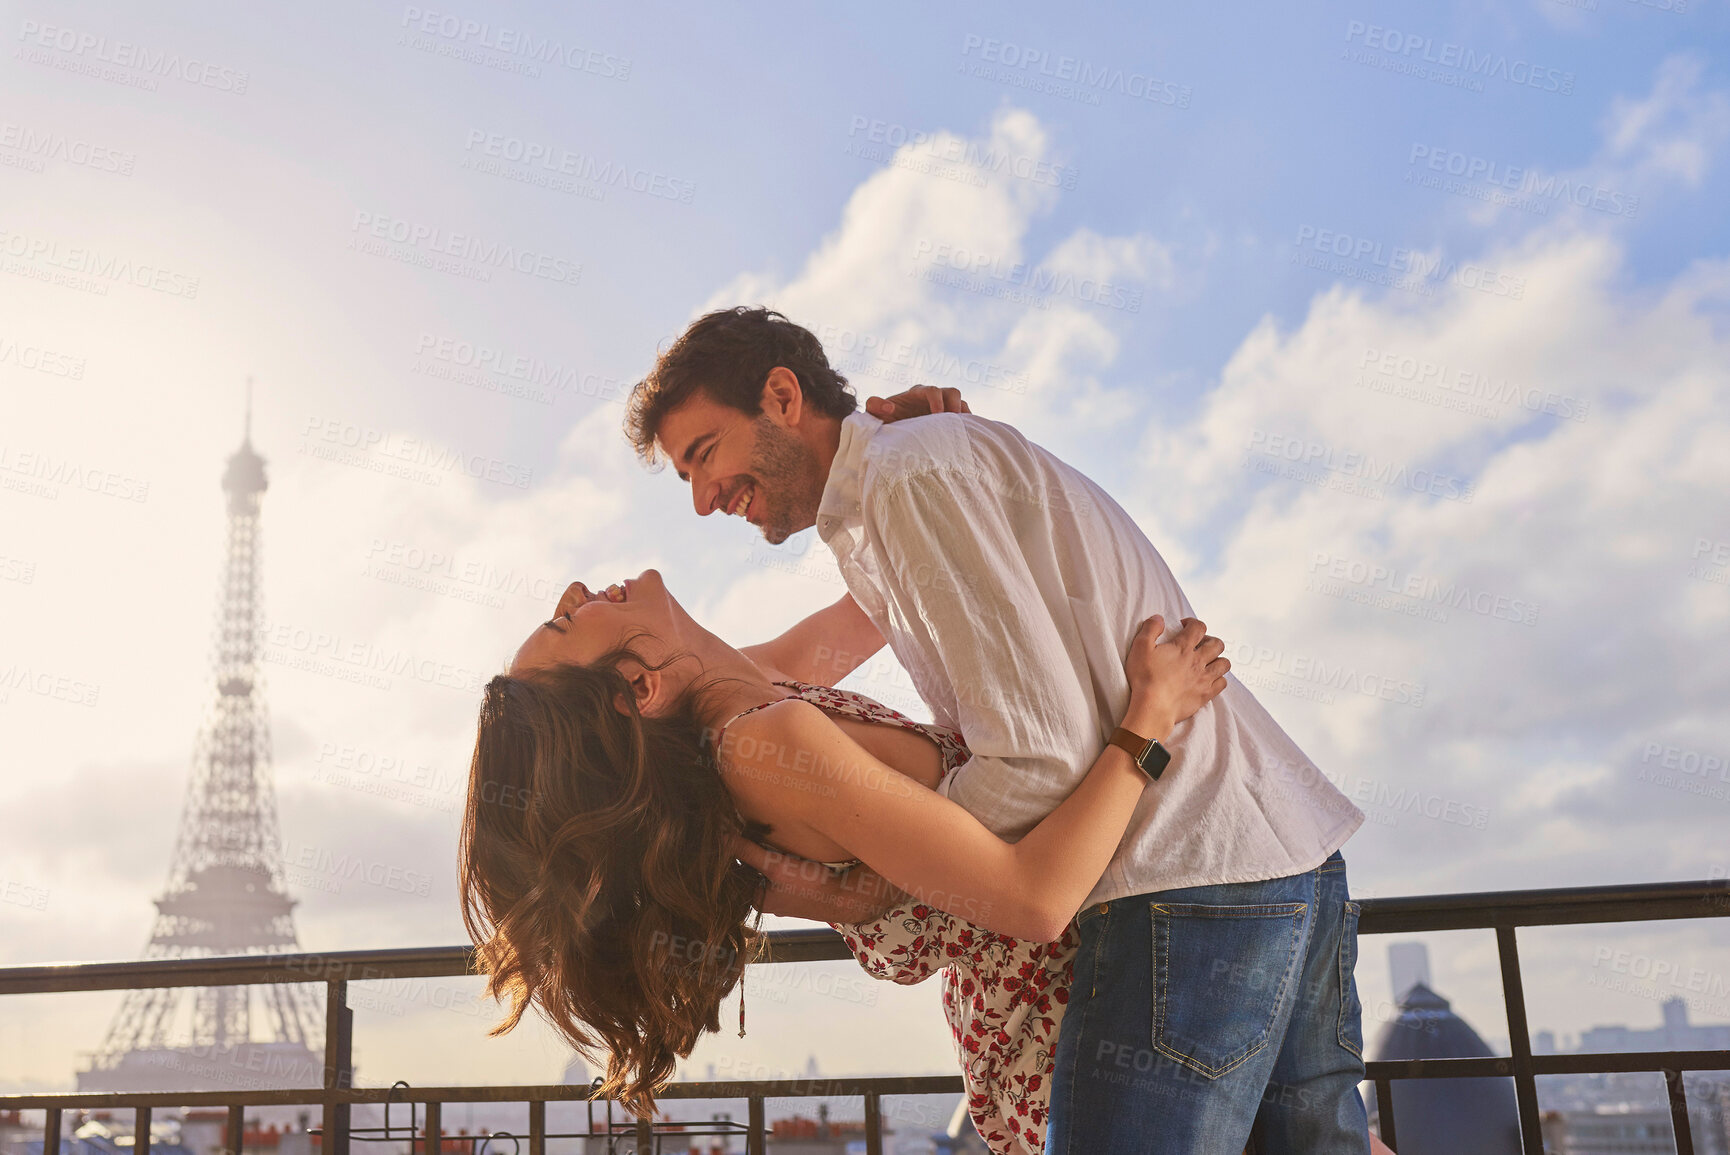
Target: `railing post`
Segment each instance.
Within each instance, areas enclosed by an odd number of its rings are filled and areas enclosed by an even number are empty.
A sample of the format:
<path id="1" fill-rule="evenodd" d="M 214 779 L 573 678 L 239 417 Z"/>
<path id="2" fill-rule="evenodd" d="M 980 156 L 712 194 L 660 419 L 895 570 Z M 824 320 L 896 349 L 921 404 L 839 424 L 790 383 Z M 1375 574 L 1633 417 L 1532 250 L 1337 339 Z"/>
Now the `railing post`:
<path id="1" fill-rule="evenodd" d="M 765 1100 L 760 1096 L 750 1096 L 748 1103 L 747 1155 L 766 1155 Z"/>
<path id="2" fill-rule="evenodd" d="M 529 1102 L 530 1145 L 530 1155 L 545 1155 L 546 1131 L 546 1103 L 543 1099 Z"/>
<path id="3" fill-rule="evenodd" d="M 880 1098 L 879 1093 L 867 1091 L 864 1096 L 864 1114 L 866 1155 L 882 1155 L 882 1124 Z"/>
<path id="4" fill-rule="evenodd" d="M 1397 1154 L 1397 1140 L 1391 1088 L 1393 1080 L 1384 1078 L 1374 1080 L 1377 1098 L 1377 1113 L 1379 1137 L 1383 1143 Z"/>
<path id="5" fill-rule="evenodd" d="M 1544 1150 L 1523 987 L 1517 948 L 1516 929 L 1510 925 L 1498 925 L 1496 931 L 1514 1072 L 1516 1096 L 1524 1155 L 1543 1155 Z"/>
<path id="6" fill-rule="evenodd" d="M 43 1155 L 59 1155 L 61 1140 L 61 1107 L 50 1107 L 45 1110 Z"/>
<path id="7" fill-rule="evenodd" d="M 423 1155 L 440 1155 L 442 1147 L 442 1102 L 432 1101 L 427 1104 L 425 1128 L 424 1132 L 425 1140 Z"/>
<path id="8" fill-rule="evenodd" d="M 325 1051 L 325 1088 L 324 1115 L 321 1130 L 321 1155 L 349 1155 L 350 1105 L 338 1097 L 352 1086 L 352 1030 L 353 1014 L 346 1001 L 346 979 L 331 979 L 327 984 Z"/>
<path id="9" fill-rule="evenodd" d="M 226 1122 L 226 1149 L 229 1155 L 242 1155 L 244 1146 L 244 1106 L 236 1104 L 229 1107 Z"/>
<path id="10" fill-rule="evenodd" d="M 1675 1145 L 1678 1155 L 1695 1155 L 1682 1070 L 1664 1070 L 1662 1074 L 1666 1082 L 1674 1134 Z"/>
<path id="11" fill-rule="evenodd" d="M 150 1135 L 152 1112 L 152 1108 L 145 1106 L 135 1108 L 135 1130 L 133 1151 L 135 1155 L 149 1155 L 150 1149 Z"/>

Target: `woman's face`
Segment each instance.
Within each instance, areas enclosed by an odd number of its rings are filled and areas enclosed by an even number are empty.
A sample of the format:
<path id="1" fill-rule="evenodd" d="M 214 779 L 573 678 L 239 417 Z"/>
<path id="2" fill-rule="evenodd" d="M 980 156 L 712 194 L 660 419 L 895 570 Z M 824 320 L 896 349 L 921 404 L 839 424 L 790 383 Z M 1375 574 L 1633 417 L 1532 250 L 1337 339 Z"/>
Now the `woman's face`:
<path id="1" fill-rule="evenodd" d="M 515 677 L 539 669 L 568 664 L 588 665 L 627 643 L 650 665 L 660 664 L 677 647 L 691 620 L 667 591 L 658 570 L 648 569 L 636 577 L 595 590 L 580 582 L 573 582 L 562 595 L 552 618 L 535 629 L 518 649 L 508 671 Z"/>

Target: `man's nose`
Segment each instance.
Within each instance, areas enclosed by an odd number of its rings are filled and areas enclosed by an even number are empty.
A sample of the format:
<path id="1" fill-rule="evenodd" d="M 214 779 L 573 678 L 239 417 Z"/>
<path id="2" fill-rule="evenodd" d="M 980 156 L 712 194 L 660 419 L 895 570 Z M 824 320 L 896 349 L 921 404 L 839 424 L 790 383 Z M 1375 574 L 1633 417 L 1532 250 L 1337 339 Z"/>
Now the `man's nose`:
<path id="1" fill-rule="evenodd" d="M 692 486 L 694 509 L 698 516 L 708 516 L 714 511 L 722 489 L 717 482 L 693 477 Z"/>

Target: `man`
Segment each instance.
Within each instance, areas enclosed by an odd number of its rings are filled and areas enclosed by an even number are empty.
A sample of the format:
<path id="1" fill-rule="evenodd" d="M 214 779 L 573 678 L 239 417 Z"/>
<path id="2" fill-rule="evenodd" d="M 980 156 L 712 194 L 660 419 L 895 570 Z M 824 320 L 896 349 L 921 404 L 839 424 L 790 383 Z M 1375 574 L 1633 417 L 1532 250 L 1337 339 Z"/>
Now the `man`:
<path id="1" fill-rule="evenodd" d="M 943 791 L 1003 837 L 1019 837 L 1070 792 L 1109 739 L 1159 754 L 1113 728 L 1129 697 L 1122 659 L 1138 623 L 1158 612 L 1170 623 L 1194 615 L 1180 587 L 1133 520 L 1094 483 L 1003 424 L 953 412 L 890 425 L 862 412 L 813 335 L 773 311 L 741 307 L 704 315 L 665 351 L 631 398 L 626 429 L 645 460 L 667 459 L 691 487 L 696 513 L 744 516 L 773 544 L 813 525 L 834 554 L 856 607 L 887 640 L 939 722 L 962 731 L 974 756 L 943 783 Z M 1076 919 L 1081 941 L 1053 1079 L 1046 1151 L 1059 1155 L 1107 1152 L 1238 1152 L 1253 1130 L 1264 1152 L 1366 1152 L 1360 1011 L 1352 979 L 1357 925 L 1338 848 L 1363 820 L 1234 677 L 1225 692 L 1171 735 L 1168 771 L 1143 759 L 1151 780 L 1116 857 Z M 795 892 L 765 909 L 807 915 Z"/>

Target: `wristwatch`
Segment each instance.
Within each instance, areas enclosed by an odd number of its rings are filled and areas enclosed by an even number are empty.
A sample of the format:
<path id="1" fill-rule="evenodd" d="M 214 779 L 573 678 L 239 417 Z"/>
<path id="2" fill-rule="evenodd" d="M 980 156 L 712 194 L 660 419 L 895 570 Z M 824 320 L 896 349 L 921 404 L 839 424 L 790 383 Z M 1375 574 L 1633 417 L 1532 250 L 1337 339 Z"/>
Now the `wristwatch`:
<path id="1" fill-rule="evenodd" d="M 1158 781 L 1171 759 L 1170 753 L 1159 741 L 1144 738 L 1121 726 L 1113 732 L 1107 744 L 1117 746 L 1129 753 L 1141 770 L 1152 780 Z"/>

